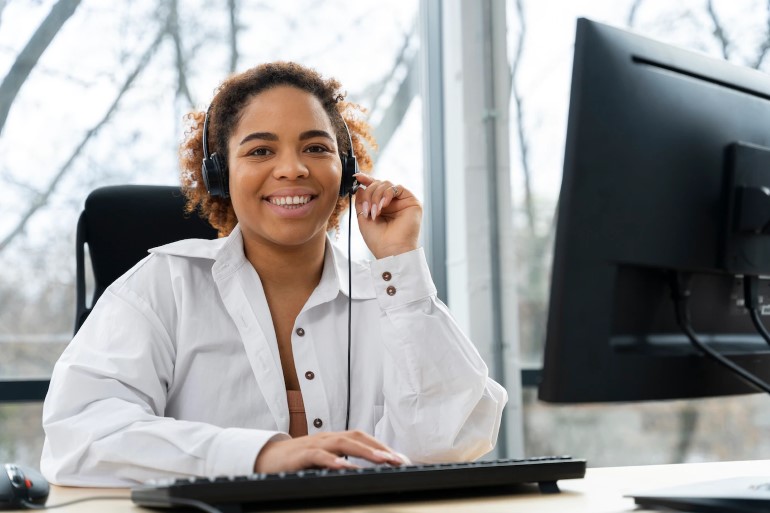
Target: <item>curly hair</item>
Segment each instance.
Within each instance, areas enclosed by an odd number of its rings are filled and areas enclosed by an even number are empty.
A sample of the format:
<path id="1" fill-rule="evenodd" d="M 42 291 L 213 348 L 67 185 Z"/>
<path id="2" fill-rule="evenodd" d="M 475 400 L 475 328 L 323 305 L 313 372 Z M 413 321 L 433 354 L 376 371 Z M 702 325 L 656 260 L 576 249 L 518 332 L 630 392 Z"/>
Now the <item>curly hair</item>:
<path id="1" fill-rule="evenodd" d="M 369 124 L 362 118 L 365 111 L 361 106 L 346 101 L 339 82 L 333 78 L 325 79 L 316 70 L 291 62 L 274 62 L 262 64 L 226 79 L 217 89 L 209 109 L 209 124 L 207 137 L 209 154 L 217 153 L 227 162 L 228 141 L 240 119 L 243 111 L 250 99 L 262 92 L 280 86 L 291 86 L 310 93 L 320 101 L 332 124 L 340 152 L 347 152 L 350 145 L 345 128 L 346 123 L 350 133 L 360 172 L 370 173 L 374 164 L 367 148 L 377 149 Z M 180 149 L 181 186 L 186 198 L 186 213 L 192 213 L 196 211 L 218 231 L 220 237 L 228 235 L 238 222 L 230 198 L 213 197 L 208 194 L 203 179 L 201 167 L 203 156 L 202 140 L 205 111 L 196 111 L 186 115 L 187 128 Z M 327 223 L 327 230 L 338 229 L 340 216 L 348 206 L 349 199 L 340 197 Z"/>

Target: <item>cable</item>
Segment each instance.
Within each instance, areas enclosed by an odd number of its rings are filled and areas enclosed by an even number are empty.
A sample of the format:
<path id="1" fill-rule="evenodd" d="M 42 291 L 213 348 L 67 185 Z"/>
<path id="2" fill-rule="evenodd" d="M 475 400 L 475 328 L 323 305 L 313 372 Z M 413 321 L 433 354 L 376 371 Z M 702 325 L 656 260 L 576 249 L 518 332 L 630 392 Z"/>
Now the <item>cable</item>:
<path id="1" fill-rule="evenodd" d="M 95 497 L 87 497 L 53 505 L 42 505 L 36 504 L 26 501 L 21 501 L 25 508 L 40 510 L 44 510 L 58 508 L 91 501 L 114 500 L 131 500 L 130 496 L 97 496 Z M 162 505 L 159 502 L 158 506 L 176 505 L 183 506 L 189 506 L 198 509 L 207 513 L 223 513 L 221 510 L 199 500 L 180 498 L 176 498 L 166 497 Z M 144 503 L 145 507 L 150 504 Z"/>
<path id="2" fill-rule="evenodd" d="M 759 280 L 758 276 L 753 276 L 745 275 L 743 279 L 744 281 L 744 303 L 749 312 L 750 317 L 756 329 L 766 342 L 770 345 L 770 333 L 764 325 L 761 319 L 759 311 Z"/>
<path id="3" fill-rule="evenodd" d="M 95 497 L 87 497 L 53 505 L 42 505 L 33 503 L 23 500 L 21 502 L 25 508 L 32 509 L 41 510 L 57 508 L 63 507 L 84 502 L 102 500 L 130 500 L 130 497 L 126 496 L 97 496 Z"/>
<path id="4" fill-rule="evenodd" d="M 352 228 L 352 221 L 354 209 L 353 204 L 353 197 L 356 188 L 352 187 L 349 193 L 349 201 L 348 244 L 348 317 L 347 374 L 347 393 L 346 412 L 345 431 L 349 430 L 351 394 L 351 340 L 352 324 L 351 320 L 352 314 L 352 257 L 351 250 Z"/>
<path id="5" fill-rule="evenodd" d="M 770 385 L 748 371 L 734 363 L 700 341 L 692 328 L 689 309 L 689 298 L 691 293 L 689 288 L 690 276 L 682 273 L 672 272 L 670 281 L 677 322 L 692 344 L 704 354 L 736 374 L 742 379 L 760 390 L 770 394 Z"/>

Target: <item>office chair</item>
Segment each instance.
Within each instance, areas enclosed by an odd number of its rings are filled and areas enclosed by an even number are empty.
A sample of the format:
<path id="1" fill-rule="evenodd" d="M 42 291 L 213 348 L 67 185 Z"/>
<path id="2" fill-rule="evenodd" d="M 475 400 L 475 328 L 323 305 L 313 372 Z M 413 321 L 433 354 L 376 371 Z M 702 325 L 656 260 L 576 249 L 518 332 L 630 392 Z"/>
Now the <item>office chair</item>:
<path id="1" fill-rule="evenodd" d="M 75 334 L 77 332 L 102 294 L 109 285 L 148 254 L 148 249 L 186 238 L 215 239 L 218 232 L 196 214 L 184 214 L 185 198 L 179 187 L 169 186 L 123 185 L 103 187 L 92 191 L 87 198 L 77 226 L 76 259 L 76 311 Z M 94 279 L 94 290 L 90 308 L 86 308 L 85 257 L 84 247 L 88 244 Z"/>

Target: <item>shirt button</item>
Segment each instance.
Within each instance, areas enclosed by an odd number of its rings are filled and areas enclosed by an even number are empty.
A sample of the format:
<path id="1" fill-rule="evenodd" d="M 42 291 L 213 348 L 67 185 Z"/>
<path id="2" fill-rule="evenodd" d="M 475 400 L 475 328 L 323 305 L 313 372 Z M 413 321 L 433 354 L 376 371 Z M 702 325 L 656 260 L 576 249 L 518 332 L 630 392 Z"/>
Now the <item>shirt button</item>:
<path id="1" fill-rule="evenodd" d="M 391 273 L 386 271 L 382 273 L 382 277 L 384 281 L 390 281 L 392 277 L 392 275 Z"/>
<path id="2" fill-rule="evenodd" d="M 301 337 L 305 335 L 305 330 L 302 328 L 297 328 L 296 330 L 296 334 Z"/>
<path id="3" fill-rule="evenodd" d="M 316 418 L 313 422 L 314 427 L 319 428 L 321 428 L 323 424 L 323 422 L 320 418 Z"/>
<path id="4" fill-rule="evenodd" d="M 315 379 L 314 378 L 314 373 L 311 371 L 307 371 L 305 374 L 306 379 L 311 380 Z"/>
<path id="5" fill-rule="evenodd" d="M 391 286 L 387 287 L 386 291 L 389 296 L 394 296 L 396 293 L 396 289 L 394 286 Z"/>

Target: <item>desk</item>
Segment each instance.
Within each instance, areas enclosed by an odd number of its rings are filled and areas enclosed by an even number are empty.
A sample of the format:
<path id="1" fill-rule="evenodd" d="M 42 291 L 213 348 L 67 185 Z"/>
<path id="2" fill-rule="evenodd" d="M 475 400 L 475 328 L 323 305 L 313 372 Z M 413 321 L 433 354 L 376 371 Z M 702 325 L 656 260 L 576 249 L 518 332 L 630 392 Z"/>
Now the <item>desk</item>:
<path id="1" fill-rule="evenodd" d="M 624 494 L 643 490 L 731 477 L 748 476 L 770 476 L 770 460 L 759 461 L 663 465 L 588 469 L 586 476 L 583 480 L 564 480 L 559 483 L 562 493 L 551 495 L 543 495 L 534 492 L 508 496 L 460 500 L 413 503 L 391 503 L 378 506 L 374 505 L 311 510 L 318 513 L 329 513 L 333 511 L 344 511 L 350 513 L 465 513 L 470 511 L 485 513 L 514 513 L 518 512 L 537 513 L 617 513 L 630 512 L 641 513 L 648 510 L 637 510 L 632 499 L 624 498 Z M 136 507 L 129 500 L 123 501 L 94 501 L 62 508 L 58 511 L 65 512 L 94 513 L 108 511 L 116 513 L 154 511 L 148 509 Z M 109 489 L 75 488 L 53 486 L 48 503 L 52 505 L 77 498 L 101 495 L 116 495 L 129 496 L 128 489 Z"/>

